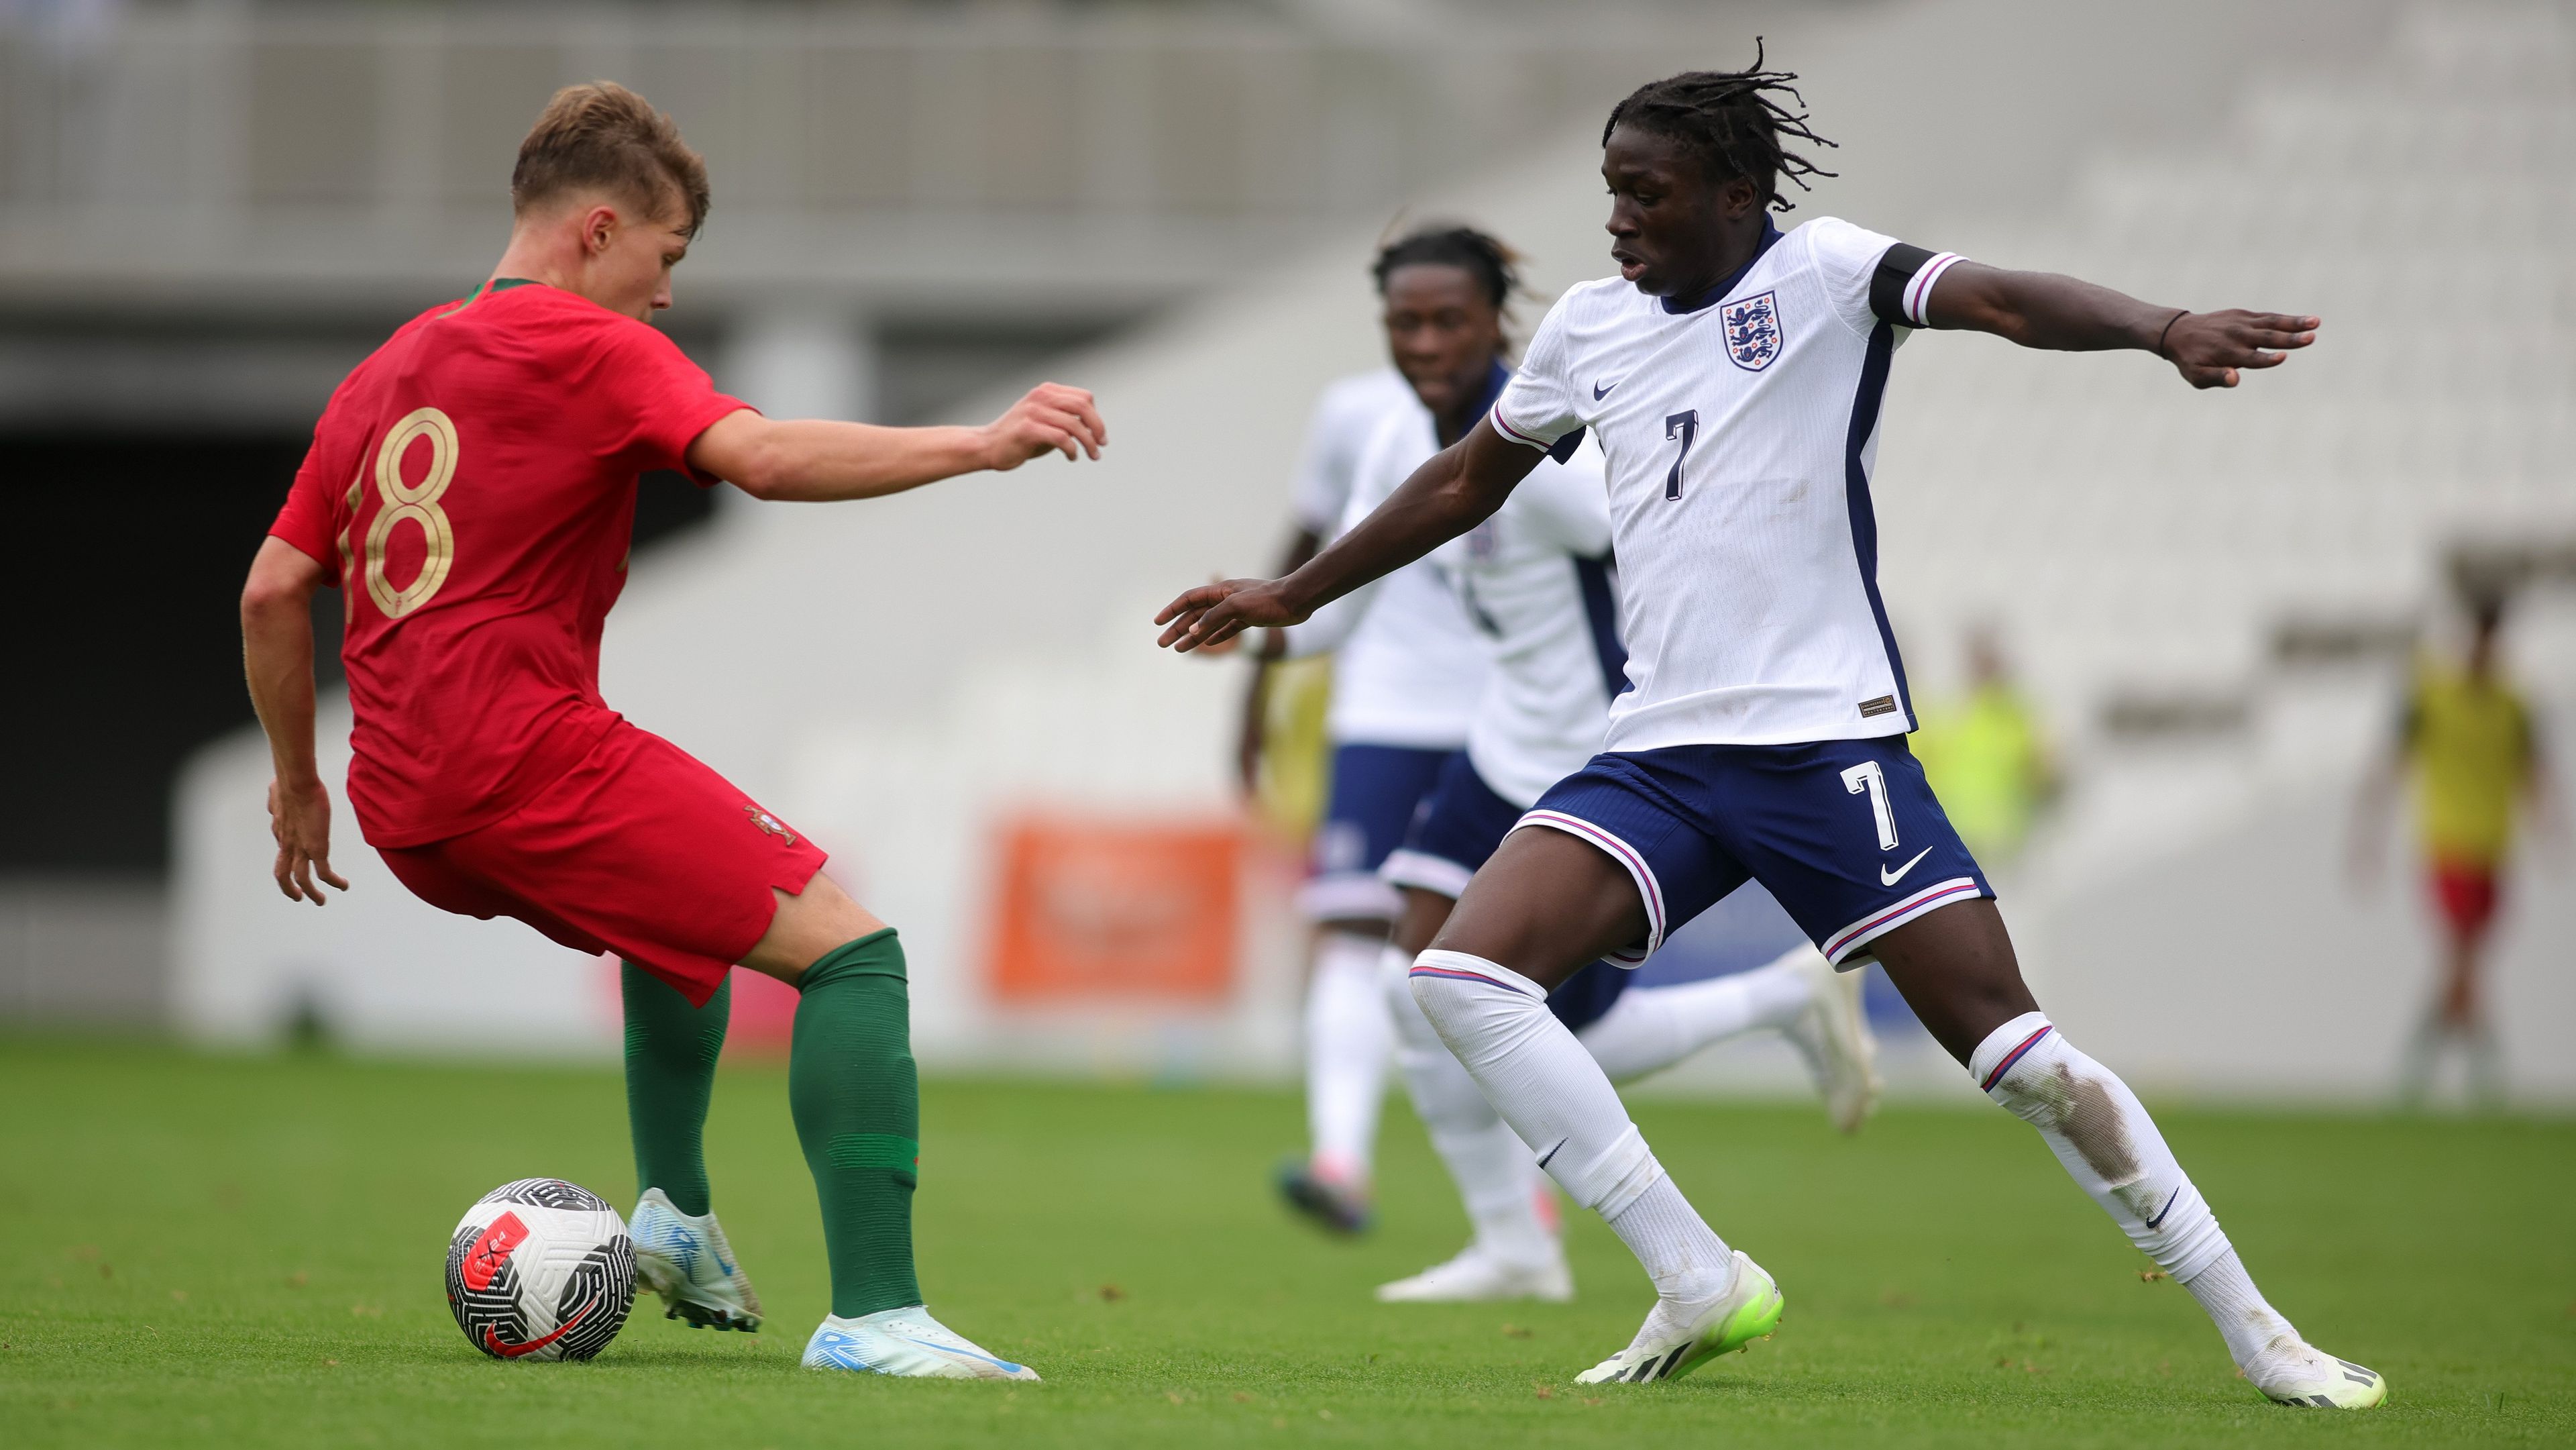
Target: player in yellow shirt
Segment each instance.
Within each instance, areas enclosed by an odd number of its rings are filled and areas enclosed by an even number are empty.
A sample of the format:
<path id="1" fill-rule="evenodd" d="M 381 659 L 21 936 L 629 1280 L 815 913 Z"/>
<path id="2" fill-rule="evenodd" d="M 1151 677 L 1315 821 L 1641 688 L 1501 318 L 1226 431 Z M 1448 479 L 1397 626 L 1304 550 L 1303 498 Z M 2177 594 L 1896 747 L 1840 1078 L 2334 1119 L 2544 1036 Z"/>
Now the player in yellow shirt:
<path id="1" fill-rule="evenodd" d="M 2484 953 L 2500 900 L 2500 887 L 2523 817 L 2544 811 L 2549 799 L 2539 737 L 2529 706 L 2500 670 L 2496 656 L 2503 602 L 2493 598 L 2475 601 L 2469 650 L 2456 668 L 2428 657 L 2418 664 L 2391 756 L 2365 785 L 2362 823 L 2368 828 L 2384 817 L 2401 777 L 2412 785 L 2418 843 L 2445 932 L 2441 990 L 2410 1047 L 2402 1081 L 2406 1101 L 2423 1099 L 2443 1048 L 2454 1040 L 2465 1046 L 2475 1093 L 2490 1101 L 2501 1094 L 2501 1067 L 2479 992 Z M 2364 836 L 2362 866 L 2368 870 L 2374 840 Z"/>
<path id="2" fill-rule="evenodd" d="M 1973 630 L 1966 642 L 1970 687 L 1966 694 L 1925 711 L 1912 747 L 1954 827 L 1981 863 L 2004 863 L 2017 856 L 2033 826 L 2059 794 L 2060 777 L 2037 713 L 2015 684 L 1992 629 Z"/>

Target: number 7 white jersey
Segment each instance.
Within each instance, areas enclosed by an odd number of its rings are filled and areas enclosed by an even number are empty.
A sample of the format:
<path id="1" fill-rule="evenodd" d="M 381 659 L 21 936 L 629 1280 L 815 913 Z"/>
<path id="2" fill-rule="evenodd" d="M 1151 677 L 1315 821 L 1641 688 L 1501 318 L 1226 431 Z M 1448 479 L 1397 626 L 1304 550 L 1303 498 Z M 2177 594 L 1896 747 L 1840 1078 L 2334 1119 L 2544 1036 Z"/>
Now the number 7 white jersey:
<path id="1" fill-rule="evenodd" d="M 1502 435 L 1543 450 L 1577 428 L 1591 428 L 1605 458 L 1631 690 L 1612 701 L 1606 750 L 1625 752 L 1696 743 L 1775 744 L 1878 737 L 1912 731 L 1915 720 L 1876 579 L 1876 527 L 1869 494 L 1881 399 L 1894 347 L 1923 322 L 1922 299 L 1956 256 L 1929 252 L 1827 217 L 1783 234 L 1769 227 L 1748 266 L 1697 299 L 1656 299 L 1615 277 L 1575 286 L 1552 307 L 1490 416 Z"/>

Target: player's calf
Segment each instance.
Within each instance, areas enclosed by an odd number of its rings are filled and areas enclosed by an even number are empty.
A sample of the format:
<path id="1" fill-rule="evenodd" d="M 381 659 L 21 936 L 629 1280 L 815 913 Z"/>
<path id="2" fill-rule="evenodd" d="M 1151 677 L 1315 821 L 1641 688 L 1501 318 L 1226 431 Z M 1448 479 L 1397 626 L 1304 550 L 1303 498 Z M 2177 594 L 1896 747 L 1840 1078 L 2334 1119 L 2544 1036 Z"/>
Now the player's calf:
<path id="1" fill-rule="evenodd" d="M 2033 1011 L 2014 1018 L 1989 1034 L 1970 1057 L 1969 1069 L 1990 1098 L 2037 1129 L 2072 1177 L 2158 1266 L 2192 1293 L 2217 1326 L 2244 1377 L 2277 1402 L 2333 1408 L 2365 1408 L 2384 1400 L 2386 1384 L 2376 1373 L 2316 1350 L 2259 1294 L 2211 1209 L 2183 1171 L 2141 1103 L 2117 1076 L 2069 1043 L 2043 1014 Z"/>

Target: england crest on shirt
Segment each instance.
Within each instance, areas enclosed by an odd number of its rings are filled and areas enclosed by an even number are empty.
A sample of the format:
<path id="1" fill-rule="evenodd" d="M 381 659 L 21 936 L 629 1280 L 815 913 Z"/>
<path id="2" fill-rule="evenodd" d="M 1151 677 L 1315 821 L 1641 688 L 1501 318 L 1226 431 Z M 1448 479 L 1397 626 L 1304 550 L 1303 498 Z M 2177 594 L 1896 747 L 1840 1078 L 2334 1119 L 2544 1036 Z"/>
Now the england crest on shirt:
<path id="1" fill-rule="evenodd" d="M 1766 368 L 1780 353 L 1782 340 L 1774 292 L 1767 291 L 1752 297 L 1724 305 L 1721 315 L 1728 357 L 1740 368 L 1757 372 Z"/>

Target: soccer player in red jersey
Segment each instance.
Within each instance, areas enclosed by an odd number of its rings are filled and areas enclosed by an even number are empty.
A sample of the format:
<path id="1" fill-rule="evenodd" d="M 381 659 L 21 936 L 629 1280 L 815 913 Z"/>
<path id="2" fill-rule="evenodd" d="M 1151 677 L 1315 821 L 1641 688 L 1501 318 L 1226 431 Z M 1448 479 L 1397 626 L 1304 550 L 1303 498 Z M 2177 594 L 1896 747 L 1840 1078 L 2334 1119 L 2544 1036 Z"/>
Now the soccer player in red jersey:
<path id="1" fill-rule="evenodd" d="M 1036 1379 L 942 1327 L 924 1308 L 910 1253 L 918 1129 L 904 958 L 895 933 L 820 873 L 824 852 L 709 768 L 609 709 L 596 686 L 601 626 L 623 587 L 640 472 L 672 468 L 770 500 L 826 501 L 882 496 L 978 469 L 1009 469 L 1047 452 L 1097 457 L 1107 433 L 1087 391 L 1046 383 L 984 428 L 881 428 L 841 422 L 771 420 L 723 393 L 646 319 L 671 303 L 671 278 L 708 210 L 706 168 L 669 119 L 625 88 L 601 82 L 558 92 L 523 143 L 512 179 L 515 228 L 489 282 L 410 321 L 342 382 L 251 572 L 242 603 L 248 685 L 273 750 L 274 877 L 286 897 L 323 904 L 322 884 L 348 889 L 330 865 L 330 800 L 315 763 L 310 599 L 325 585 L 344 591 L 346 672 L 355 719 L 348 793 L 366 839 L 414 894 L 452 913 L 515 917 L 570 948 L 623 958 L 628 1094 L 642 1196 L 631 1223 L 641 1276 L 694 1325 L 757 1329 L 759 1307 L 712 1214 L 699 1140 L 728 1013 L 727 972 L 739 963 L 799 988 L 789 1073 L 793 1117 L 821 1197 L 834 1307 L 807 1347 L 807 1365 L 919 1376 Z"/>

